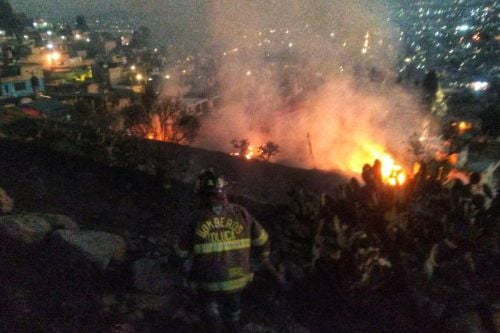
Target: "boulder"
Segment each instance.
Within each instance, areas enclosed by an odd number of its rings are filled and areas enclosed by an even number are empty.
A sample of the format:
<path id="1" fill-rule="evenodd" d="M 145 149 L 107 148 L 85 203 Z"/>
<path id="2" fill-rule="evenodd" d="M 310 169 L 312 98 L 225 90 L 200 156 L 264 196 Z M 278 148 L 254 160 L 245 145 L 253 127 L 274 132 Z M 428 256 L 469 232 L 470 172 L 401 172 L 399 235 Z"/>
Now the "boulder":
<path id="1" fill-rule="evenodd" d="M 287 327 L 286 331 L 290 333 L 311 333 L 311 331 L 303 326 L 299 324 L 294 322 L 290 322 L 287 326 Z"/>
<path id="2" fill-rule="evenodd" d="M 267 327 L 254 323 L 247 323 L 242 330 L 243 333 L 278 333 L 274 329 Z"/>
<path id="3" fill-rule="evenodd" d="M 65 229 L 66 230 L 78 231 L 80 229 L 79 226 L 74 220 L 67 216 L 59 214 L 48 214 L 34 213 L 36 214 L 31 214 L 29 215 L 34 215 L 42 218 L 51 225 L 53 230 Z"/>
<path id="4" fill-rule="evenodd" d="M 0 238 L 7 239 L 27 245 L 42 241 L 52 230 L 52 226 L 44 218 L 34 215 L 29 214 L 27 215 L 12 215 L 0 217 Z"/>
<path id="5" fill-rule="evenodd" d="M 134 294 L 132 296 L 136 309 L 140 310 L 153 311 L 164 311 L 173 307 L 173 302 L 176 299 L 170 295 L 165 295 L 159 296 L 161 295 L 143 294 Z M 176 307 L 182 305 L 180 304 L 176 304 Z"/>
<path id="6" fill-rule="evenodd" d="M 135 288 L 146 293 L 157 294 L 164 294 L 173 284 L 173 280 L 166 270 L 166 265 L 168 260 L 165 256 L 164 258 L 154 259 L 140 259 L 134 262 L 132 268 L 133 279 Z"/>
<path id="7" fill-rule="evenodd" d="M 53 240 L 61 245 L 62 247 L 67 249 L 78 257 L 87 260 L 95 265 L 102 270 L 106 269 L 111 259 L 120 261 L 125 258 L 126 250 L 126 244 L 124 240 L 121 236 L 105 232 L 91 231 L 58 230 L 53 233 Z"/>
<path id="8" fill-rule="evenodd" d="M 483 333 L 484 331 L 481 320 L 478 314 L 474 312 L 464 313 L 459 316 L 453 317 L 448 319 L 446 324 L 447 331 L 451 332 L 460 333 Z"/>
<path id="9" fill-rule="evenodd" d="M 500 332 L 500 303 L 498 303 L 493 305 L 493 322 L 495 327 L 498 332 Z"/>
<path id="10" fill-rule="evenodd" d="M 12 198 L 8 195 L 4 189 L 0 188 L 0 214 L 6 214 L 10 213 L 13 209 L 14 205 L 14 202 Z"/>

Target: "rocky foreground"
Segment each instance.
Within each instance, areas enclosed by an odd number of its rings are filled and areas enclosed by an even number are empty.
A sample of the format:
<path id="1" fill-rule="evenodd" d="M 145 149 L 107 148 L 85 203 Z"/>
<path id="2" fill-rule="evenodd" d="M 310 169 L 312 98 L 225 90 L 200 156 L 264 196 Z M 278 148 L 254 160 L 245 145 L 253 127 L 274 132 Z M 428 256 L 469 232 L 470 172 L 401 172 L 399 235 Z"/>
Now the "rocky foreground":
<path id="1" fill-rule="evenodd" d="M 155 177 L 138 171 L 110 167 L 84 158 L 44 149 L 34 145 L 0 140 L 0 183 L 14 202 L 0 217 L 0 332 L 198 332 L 203 331 L 195 294 L 184 285 L 172 247 L 178 225 L 191 204 L 191 186 L 171 178 L 167 187 Z M 304 332 L 309 331 L 294 320 L 283 295 L 278 292 L 274 283 L 264 274 L 260 274 L 245 299 L 247 332 L 291 331 Z M 278 224 L 274 211 L 262 208 L 262 204 L 248 201 L 244 203 L 273 230 L 270 220 Z"/>
<path id="2" fill-rule="evenodd" d="M 203 332 L 195 294 L 184 285 L 172 247 L 177 229 L 191 208 L 192 190 L 188 181 L 198 167 L 190 162 L 184 173 L 173 163 L 167 178 L 130 168 L 114 167 L 84 157 L 48 149 L 36 144 L 0 140 L 0 185 L 14 201 L 0 207 L 0 290 L 0 332 Z M 273 246 L 280 254 L 273 253 L 273 259 L 284 264 L 292 285 L 290 290 L 282 292 L 264 272 L 258 270 L 256 279 L 244 297 L 243 317 L 246 332 L 431 332 L 437 331 L 462 332 L 485 332 L 484 314 L 475 305 L 460 312 L 449 312 L 443 296 L 422 293 L 434 284 L 429 284 L 419 292 L 402 288 L 402 281 L 393 270 L 383 288 L 374 293 L 364 287 L 349 295 L 348 289 L 359 273 L 349 260 L 359 258 L 359 253 L 342 248 L 330 252 L 348 260 L 343 262 L 330 255 L 317 261 L 316 270 L 308 271 L 289 262 L 306 263 L 317 255 L 310 250 L 317 241 L 315 218 L 322 219 L 328 205 L 318 210 L 320 198 L 300 191 L 296 193 L 292 206 L 284 207 L 286 188 L 281 187 L 289 178 L 296 187 L 309 178 L 307 171 L 227 159 L 225 155 L 216 155 L 209 163 L 220 161 L 229 174 L 239 175 L 240 185 L 234 200 L 244 204 L 270 231 Z M 428 255 L 427 247 L 434 248 L 432 243 L 416 243 L 423 249 L 404 253 L 417 256 L 414 262 L 419 268 Z M 378 273 L 373 277 L 384 277 L 390 264 L 380 253 L 376 262 Z M 500 323 L 499 310 L 488 305 L 486 318 L 491 325 Z M 188 151 L 184 158 L 202 163 L 209 152 Z M 438 272 L 445 269 L 449 258 L 431 257 L 434 269 Z M 462 286 L 452 285 L 450 289 L 441 287 L 436 290 L 461 300 L 465 297 L 455 294 Z M 376 222 L 381 226 L 388 218 L 391 225 L 404 218 L 394 212 Z M 337 222 L 335 235 L 348 235 L 350 229 Z M 276 179 L 278 190 L 267 198 L 261 195 L 272 192 L 272 179 Z M 324 175 L 314 172 L 312 183 L 319 183 Z M 324 239 L 321 243 L 325 247 L 342 244 L 339 240 L 331 244 Z M 282 197 L 280 203 L 269 199 L 277 193 Z M 451 260 L 452 267 L 461 266 L 460 261 Z M 246 179 L 245 174 L 266 176 Z M 360 209 L 345 212 L 356 216 Z M 440 281 L 440 274 L 434 274 L 433 280 Z M 446 240 L 436 248 L 446 248 Z M 343 264 L 354 271 L 341 270 Z M 473 276 L 484 277 L 484 272 L 479 272 Z M 486 298 L 499 299 L 490 293 Z M 266 179 L 262 184 L 254 179 Z M 335 181 L 331 178 L 323 187 Z M 338 208 L 335 200 L 332 211 Z M 427 300 L 420 296 L 436 297 Z M 491 256 L 492 263 L 499 259 Z"/>

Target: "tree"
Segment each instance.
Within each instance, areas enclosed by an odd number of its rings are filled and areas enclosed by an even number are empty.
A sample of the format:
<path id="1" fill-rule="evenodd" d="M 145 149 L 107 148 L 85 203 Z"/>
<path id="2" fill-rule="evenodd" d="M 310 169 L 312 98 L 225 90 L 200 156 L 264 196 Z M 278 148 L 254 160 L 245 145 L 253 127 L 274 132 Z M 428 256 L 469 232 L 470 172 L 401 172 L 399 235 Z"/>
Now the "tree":
<path id="1" fill-rule="evenodd" d="M 84 16 L 82 15 L 78 15 L 76 18 L 76 28 L 82 31 L 89 31 L 89 28 L 86 22 L 86 20 Z"/>
<path id="2" fill-rule="evenodd" d="M 0 0 L 0 30 L 5 30 L 9 34 L 19 34 L 22 29 L 22 25 L 19 21 L 14 14 L 11 4 L 5 0 Z"/>
<path id="3" fill-rule="evenodd" d="M 132 39 L 130 45 L 133 48 L 140 48 L 147 47 L 150 45 L 151 37 L 151 31 L 148 27 L 144 26 L 140 26 L 138 30 L 134 31 Z"/>
<path id="4" fill-rule="evenodd" d="M 439 82 L 437 74 L 434 70 L 430 70 L 426 75 L 424 79 L 422 84 L 424 96 L 424 100 L 429 107 L 434 102 L 439 86 Z"/>
<path id="5" fill-rule="evenodd" d="M 190 144 L 196 136 L 200 126 L 198 118 L 188 113 L 186 109 L 182 104 L 169 101 L 155 103 L 151 108 L 146 109 L 141 106 L 134 106 L 124 110 L 125 116 L 125 127 L 132 135 L 150 139 L 181 144 Z"/>
<path id="6" fill-rule="evenodd" d="M 272 156 L 274 156 L 280 152 L 280 149 L 278 145 L 271 141 L 268 141 L 265 145 L 261 145 L 259 148 L 259 156 L 263 159 L 269 161 Z"/>
<path id="7" fill-rule="evenodd" d="M 238 149 L 238 155 L 236 156 L 245 157 L 246 157 L 249 151 L 250 143 L 247 139 L 243 139 L 239 140 L 237 139 L 233 139 L 231 142 L 231 143 L 235 149 Z"/>
<path id="8" fill-rule="evenodd" d="M 497 104 L 493 104 L 480 113 L 479 117 L 482 122 L 482 127 L 483 131 L 489 135 L 497 137 L 500 136 L 500 108 Z"/>

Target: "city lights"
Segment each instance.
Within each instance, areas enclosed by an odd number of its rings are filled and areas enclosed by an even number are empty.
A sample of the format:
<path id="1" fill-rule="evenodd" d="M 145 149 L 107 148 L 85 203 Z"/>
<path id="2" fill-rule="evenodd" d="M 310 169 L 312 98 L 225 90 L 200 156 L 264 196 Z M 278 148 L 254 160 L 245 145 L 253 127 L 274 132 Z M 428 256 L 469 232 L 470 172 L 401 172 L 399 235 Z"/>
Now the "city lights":
<path id="1" fill-rule="evenodd" d="M 474 81 L 476 82 L 471 82 L 469 86 L 470 86 L 471 89 L 477 92 L 482 91 L 484 91 L 488 89 L 489 85 L 489 83 L 485 81 Z"/>
<path id="2" fill-rule="evenodd" d="M 457 26 L 456 29 L 458 31 L 462 32 L 470 30 L 472 28 L 468 25 L 459 25 L 461 26 Z"/>

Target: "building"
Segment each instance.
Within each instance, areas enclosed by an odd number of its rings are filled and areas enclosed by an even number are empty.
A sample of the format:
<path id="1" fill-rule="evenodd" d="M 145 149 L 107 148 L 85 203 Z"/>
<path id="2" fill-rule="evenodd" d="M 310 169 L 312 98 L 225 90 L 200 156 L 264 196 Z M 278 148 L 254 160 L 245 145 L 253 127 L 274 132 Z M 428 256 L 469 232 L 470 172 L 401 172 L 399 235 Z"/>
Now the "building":
<path id="1" fill-rule="evenodd" d="M 115 86 L 123 84 L 128 80 L 129 76 L 128 68 L 127 70 L 124 65 L 120 64 L 111 64 L 109 65 L 108 66 L 108 77 L 109 83 L 111 86 Z"/>
<path id="2" fill-rule="evenodd" d="M 39 92 L 43 92 L 45 88 L 44 84 L 43 69 L 39 64 L 29 63 L 21 63 L 13 65 L 0 67 L 0 98 L 17 98 L 21 97 L 32 96 Z"/>

